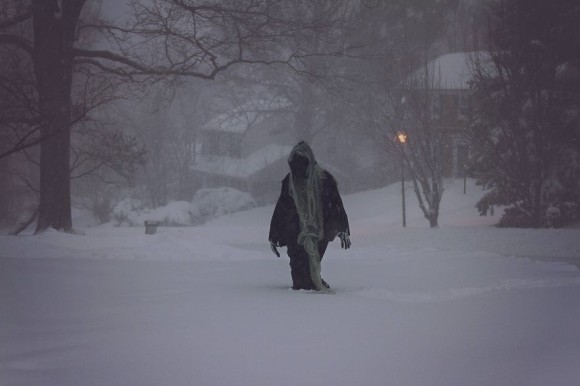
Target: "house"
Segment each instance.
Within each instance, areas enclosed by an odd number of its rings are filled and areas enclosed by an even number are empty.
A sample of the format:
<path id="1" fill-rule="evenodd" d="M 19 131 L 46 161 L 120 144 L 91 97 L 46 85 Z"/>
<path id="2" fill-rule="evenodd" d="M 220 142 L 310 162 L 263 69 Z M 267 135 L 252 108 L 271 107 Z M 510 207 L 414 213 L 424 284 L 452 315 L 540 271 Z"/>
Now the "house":
<path id="1" fill-rule="evenodd" d="M 470 62 L 473 55 L 487 55 L 483 52 L 475 53 L 458 52 L 445 54 L 427 63 L 427 71 L 423 69 L 418 70 L 411 76 L 417 78 L 422 76 L 424 78 L 427 73 L 432 79 L 430 86 L 432 95 L 431 118 L 433 125 L 444 133 L 443 148 L 443 176 L 455 178 L 464 176 L 466 172 L 465 168 L 469 159 L 469 148 L 466 135 L 467 123 L 471 100 L 471 95 L 469 84 L 471 79 Z"/>
<path id="2" fill-rule="evenodd" d="M 200 179 L 202 187 L 207 188 L 226 186 L 248 192 L 260 203 L 272 202 L 278 193 L 281 179 L 288 171 L 287 158 L 293 146 L 274 144 L 269 144 L 244 157 L 240 156 L 235 157 L 230 155 L 202 157 L 192 166 L 194 174 Z"/>
<path id="3" fill-rule="evenodd" d="M 215 117 L 201 128 L 201 155 L 196 158 L 191 167 L 192 173 L 202 188 L 210 188 L 226 186 L 250 193 L 259 204 L 275 202 L 279 195 L 281 181 L 288 171 L 287 158 L 294 145 L 304 138 L 299 138 L 294 127 L 296 116 L 296 111 L 288 100 L 276 97 L 272 98 L 261 97 L 247 102 L 242 105 Z M 352 174 L 346 171 L 355 147 L 348 138 L 339 138 L 335 131 L 328 130 L 319 133 L 309 142 L 315 151 L 317 159 L 324 168 L 333 174 L 340 185 L 342 192 L 347 192 L 360 185 L 353 181 Z"/>
<path id="4" fill-rule="evenodd" d="M 288 171 L 287 158 L 294 144 L 288 130 L 292 117 L 289 102 L 283 98 L 260 98 L 248 102 L 214 118 L 204 125 L 201 131 L 201 156 L 196 159 L 192 166 L 192 172 L 203 188 L 209 188 L 225 186 L 248 192 L 261 204 L 274 201 L 279 193 L 280 181 Z"/>

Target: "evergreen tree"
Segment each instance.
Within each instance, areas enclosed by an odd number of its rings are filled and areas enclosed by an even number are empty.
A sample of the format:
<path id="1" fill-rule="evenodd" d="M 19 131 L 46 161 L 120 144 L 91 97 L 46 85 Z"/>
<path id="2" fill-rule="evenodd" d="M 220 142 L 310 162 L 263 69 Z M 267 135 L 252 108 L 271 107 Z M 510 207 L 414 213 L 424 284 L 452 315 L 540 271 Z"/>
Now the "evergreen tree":
<path id="1" fill-rule="evenodd" d="M 491 190 L 476 205 L 483 215 L 491 205 L 508 205 L 507 211 L 500 221 L 500 226 L 538 227 L 552 225 L 553 217 L 570 218 L 574 217 L 579 198 L 580 158 L 578 143 L 580 102 L 580 64 L 579 60 L 580 30 L 577 23 L 580 5 L 570 0 L 558 0 L 547 2 L 540 0 L 495 1 L 489 12 L 489 25 L 490 55 L 480 56 L 474 60 L 474 116 L 469 132 L 475 158 L 472 167 L 484 187 Z"/>

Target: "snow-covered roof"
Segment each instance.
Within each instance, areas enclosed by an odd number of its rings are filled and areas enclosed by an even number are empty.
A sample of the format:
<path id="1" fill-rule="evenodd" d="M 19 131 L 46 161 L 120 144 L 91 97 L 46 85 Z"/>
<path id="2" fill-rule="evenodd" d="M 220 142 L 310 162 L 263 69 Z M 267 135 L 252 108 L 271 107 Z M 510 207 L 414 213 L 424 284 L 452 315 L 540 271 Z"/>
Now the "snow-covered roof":
<path id="1" fill-rule="evenodd" d="M 435 88 L 440 89 L 469 89 L 469 83 L 472 77 L 470 66 L 470 61 L 475 55 L 485 59 L 490 54 L 483 52 L 461 52 L 445 54 L 429 62 L 428 67 L 428 74 L 433 77 Z M 425 69 L 421 68 L 411 75 L 411 79 L 419 80 L 425 78 Z"/>
<path id="2" fill-rule="evenodd" d="M 241 179 L 245 179 L 249 177 L 270 165 L 278 161 L 287 157 L 292 149 L 292 146 L 286 146 L 274 144 L 270 144 L 256 151 L 245 158 L 236 158 L 224 156 L 219 156 L 203 157 L 191 167 L 194 171 L 223 176 Z"/>
<path id="3" fill-rule="evenodd" d="M 260 122 L 270 113 L 275 112 L 290 106 L 288 99 L 281 97 L 267 99 L 263 98 L 252 100 L 226 113 L 218 115 L 203 126 L 203 130 L 214 131 L 219 131 L 237 133 L 243 133 L 253 124 Z"/>

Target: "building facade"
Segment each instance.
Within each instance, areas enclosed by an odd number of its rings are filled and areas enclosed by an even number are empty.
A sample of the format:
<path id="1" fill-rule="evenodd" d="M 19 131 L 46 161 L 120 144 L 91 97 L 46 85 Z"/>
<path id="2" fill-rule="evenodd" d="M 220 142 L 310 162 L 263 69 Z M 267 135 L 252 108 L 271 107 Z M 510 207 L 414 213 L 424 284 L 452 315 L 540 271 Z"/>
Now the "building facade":
<path id="1" fill-rule="evenodd" d="M 471 78 L 470 65 L 471 55 L 476 55 L 480 53 L 473 53 L 457 52 L 443 55 L 429 62 L 426 69 L 419 70 L 412 76 L 419 77 L 425 74 L 430 77 L 430 82 L 424 82 L 430 86 L 428 91 L 431 95 L 430 102 L 431 125 L 442 135 L 443 176 L 449 178 L 457 178 L 465 176 L 470 155 L 467 137 L 467 128 L 471 103 L 471 93 L 469 85 Z"/>

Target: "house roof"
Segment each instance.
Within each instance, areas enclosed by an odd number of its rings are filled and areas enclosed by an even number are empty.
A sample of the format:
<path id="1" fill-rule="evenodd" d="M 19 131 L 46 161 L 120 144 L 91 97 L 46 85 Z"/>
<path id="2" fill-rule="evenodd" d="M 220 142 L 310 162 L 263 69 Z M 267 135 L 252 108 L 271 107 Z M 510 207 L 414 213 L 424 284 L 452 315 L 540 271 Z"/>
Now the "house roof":
<path id="1" fill-rule="evenodd" d="M 290 106 L 290 102 L 286 98 L 280 97 L 267 99 L 263 98 L 255 99 L 241 105 L 226 113 L 216 116 L 203 126 L 203 130 L 210 131 L 217 131 L 237 133 L 244 133 L 250 126 L 263 120 L 270 114 Z"/>
<path id="2" fill-rule="evenodd" d="M 429 62 L 428 67 L 428 74 L 433 77 L 434 84 L 436 89 L 468 89 L 470 81 L 472 77 L 470 62 L 474 56 L 478 56 L 484 60 L 490 55 L 486 52 L 481 51 L 479 52 L 461 52 L 445 54 Z M 425 68 L 417 69 L 411 76 L 411 79 L 417 81 L 425 78 Z"/>
<path id="3" fill-rule="evenodd" d="M 293 146 L 287 146 L 274 144 L 270 144 L 260 149 L 244 158 L 236 158 L 224 156 L 216 156 L 202 157 L 192 166 L 192 170 L 205 173 L 240 179 L 245 179 L 260 171 L 278 161 L 287 158 Z"/>

